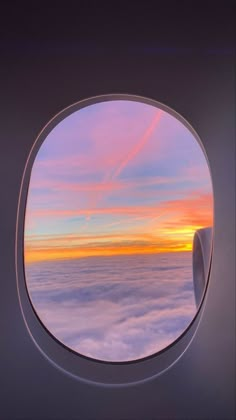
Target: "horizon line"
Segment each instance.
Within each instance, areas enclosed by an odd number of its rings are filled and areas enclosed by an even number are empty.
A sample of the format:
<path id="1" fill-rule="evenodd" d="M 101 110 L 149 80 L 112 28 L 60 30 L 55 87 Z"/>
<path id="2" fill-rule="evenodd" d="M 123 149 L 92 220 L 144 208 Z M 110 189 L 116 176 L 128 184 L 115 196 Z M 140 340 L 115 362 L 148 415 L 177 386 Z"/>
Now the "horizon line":
<path id="1" fill-rule="evenodd" d="M 126 252 L 112 253 L 112 252 L 100 254 L 96 254 L 96 253 L 84 255 L 79 254 L 71 256 L 67 255 L 62 256 L 62 255 L 58 256 L 42 258 L 32 258 L 26 257 L 25 252 L 24 255 L 24 264 L 27 265 L 34 263 L 38 263 L 42 262 L 51 261 L 71 260 L 89 258 L 99 257 L 97 258 L 104 257 L 129 256 L 142 255 L 168 254 L 181 253 L 187 253 L 192 252 L 192 247 L 191 249 L 182 247 L 181 249 L 164 249 L 156 251 L 151 250 L 145 251 L 141 250 L 143 251 Z"/>

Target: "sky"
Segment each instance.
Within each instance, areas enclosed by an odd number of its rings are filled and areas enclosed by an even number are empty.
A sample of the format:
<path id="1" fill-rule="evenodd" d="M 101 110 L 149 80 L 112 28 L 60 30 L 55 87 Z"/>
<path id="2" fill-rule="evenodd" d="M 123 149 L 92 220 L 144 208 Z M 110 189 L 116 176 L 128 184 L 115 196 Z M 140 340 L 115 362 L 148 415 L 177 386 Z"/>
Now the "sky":
<path id="1" fill-rule="evenodd" d="M 194 232 L 198 229 L 212 225 L 213 215 L 213 207 L 211 177 L 203 151 L 193 135 L 183 124 L 170 114 L 153 106 L 129 100 L 115 100 L 93 104 L 74 112 L 63 120 L 49 133 L 38 152 L 32 169 L 26 208 L 25 227 L 25 263 L 58 259 L 129 254 L 145 254 L 182 251 L 191 251 Z"/>

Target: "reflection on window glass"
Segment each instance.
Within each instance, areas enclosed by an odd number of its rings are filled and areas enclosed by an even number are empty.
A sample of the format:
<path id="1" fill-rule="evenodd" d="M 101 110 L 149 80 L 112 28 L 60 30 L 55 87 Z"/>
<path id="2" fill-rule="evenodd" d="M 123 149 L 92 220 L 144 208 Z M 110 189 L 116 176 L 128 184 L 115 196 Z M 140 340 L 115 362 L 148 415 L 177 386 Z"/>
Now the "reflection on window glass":
<path id="1" fill-rule="evenodd" d="M 24 245 L 25 272 L 27 285 L 31 301 L 39 317 L 48 330 L 63 344 L 83 355 L 100 360 L 117 362 L 130 361 L 149 356 L 163 349 L 177 339 L 189 325 L 197 311 L 194 293 L 192 266 L 192 248 L 194 233 L 200 229 L 212 226 L 213 212 L 213 200 L 210 173 L 201 147 L 191 132 L 176 118 L 164 111 L 148 104 L 129 100 L 110 100 L 89 105 L 67 116 L 49 133 L 36 156 L 31 173 L 26 209 Z"/>

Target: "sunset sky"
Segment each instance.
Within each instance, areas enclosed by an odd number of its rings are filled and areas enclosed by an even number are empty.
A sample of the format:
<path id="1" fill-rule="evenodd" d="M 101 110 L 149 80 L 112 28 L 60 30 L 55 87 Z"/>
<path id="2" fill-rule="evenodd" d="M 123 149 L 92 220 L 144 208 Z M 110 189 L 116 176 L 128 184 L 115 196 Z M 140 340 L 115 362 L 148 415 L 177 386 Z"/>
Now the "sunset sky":
<path id="1" fill-rule="evenodd" d="M 209 170 L 203 153 L 199 145 L 187 128 L 175 118 L 167 113 L 152 106 L 132 101 L 117 100 L 94 104 L 73 113 L 58 124 L 47 137 L 39 150 L 32 169 L 26 210 L 25 229 L 25 261 L 29 262 L 65 258 L 76 258 L 85 256 L 168 252 L 192 250 L 193 233 L 200 228 L 212 225 L 213 212 L 212 191 Z"/>

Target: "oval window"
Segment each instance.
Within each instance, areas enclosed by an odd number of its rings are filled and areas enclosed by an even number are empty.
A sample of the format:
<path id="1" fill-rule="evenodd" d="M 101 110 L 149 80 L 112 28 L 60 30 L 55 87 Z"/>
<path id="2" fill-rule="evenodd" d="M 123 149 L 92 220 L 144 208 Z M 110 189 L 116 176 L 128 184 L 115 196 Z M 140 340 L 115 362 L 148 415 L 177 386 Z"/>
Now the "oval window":
<path id="1" fill-rule="evenodd" d="M 108 99 L 96 98 L 87 105 L 80 103 L 60 115 L 60 120 L 45 137 L 33 163 L 29 185 L 25 217 L 24 256 L 26 283 L 31 302 L 39 318 L 46 328 L 61 343 L 83 356 L 109 362 L 123 362 L 136 360 L 155 354 L 173 343 L 188 327 L 195 316 L 204 291 L 209 269 L 213 215 L 213 196 L 210 172 L 203 150 L 193 131 L 183 119 L 164 107 L 147 100 L 127 97 L 119 100 L 114 96 Z M 202 232 L 209 233 L 205 248 Z M 204 284 L 196 289 L 196 281 Z M 196 247 L 195 258 L 193 246 L 194 242 Z M 205 271 L 200 267 L 204 263 Z"/>

